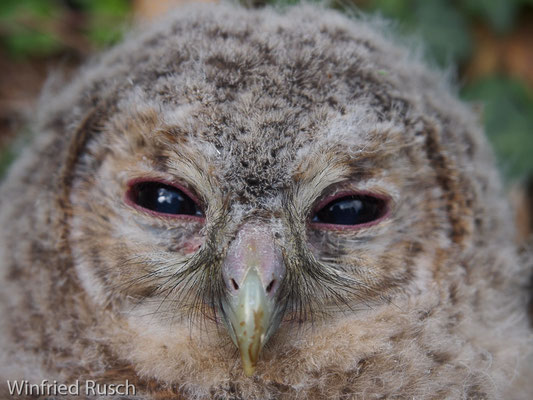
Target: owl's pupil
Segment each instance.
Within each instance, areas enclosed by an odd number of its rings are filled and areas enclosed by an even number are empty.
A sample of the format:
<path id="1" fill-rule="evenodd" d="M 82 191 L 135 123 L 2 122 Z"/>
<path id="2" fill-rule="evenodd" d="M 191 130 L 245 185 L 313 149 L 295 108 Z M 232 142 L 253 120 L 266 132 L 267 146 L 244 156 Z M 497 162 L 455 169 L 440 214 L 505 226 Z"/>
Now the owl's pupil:
<path id="1" fill-rule="evenodd" d="M 384 215 L 386 209 L 386 205 L 384 200 L 376 197 L 364 195 L 349 195 L 351 196 L 342 197 L 334 200 L 316 212 L 312 219 L 312 222 L 319 223 L 341 225 L 358 225 L 374 221 L 378 219 Z"/>
<path id="2" fill-rule="evenodd" d="M 131 193 L 133 202 L 140 206 L 149 210 L 161 213 L 179 215 L 193 215 L 200 216 L 204 215 L 194 201 L 177 188 L 172 186 L 157 182 L 142 182 L 133 186 Z"/>

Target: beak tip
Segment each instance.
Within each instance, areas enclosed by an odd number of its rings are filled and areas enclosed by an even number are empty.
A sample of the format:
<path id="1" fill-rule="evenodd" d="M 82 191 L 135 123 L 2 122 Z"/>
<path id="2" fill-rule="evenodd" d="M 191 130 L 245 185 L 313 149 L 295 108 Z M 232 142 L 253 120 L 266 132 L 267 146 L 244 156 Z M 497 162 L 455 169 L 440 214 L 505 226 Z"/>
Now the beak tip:
<path id="1" fill-rule="evenodd" d="M 256 340 L 252 337 L 253 338 L 244 338 L 240 337 L 238 341 L 239 345 L 238 345 L 241 355 L 242 367 L 244 372 L 246 376 L 250 377 L 254 374 L 261 349 L 261 341 Z"/>
<path id="2" fill-rule="evenodd" d="M 246 376 L 249 377 L 253 376 L 253 375 L 255 371 L 255 366 L 247 365 L 249 366 L 244 366 L 244 368 L 243 369 Z"/>

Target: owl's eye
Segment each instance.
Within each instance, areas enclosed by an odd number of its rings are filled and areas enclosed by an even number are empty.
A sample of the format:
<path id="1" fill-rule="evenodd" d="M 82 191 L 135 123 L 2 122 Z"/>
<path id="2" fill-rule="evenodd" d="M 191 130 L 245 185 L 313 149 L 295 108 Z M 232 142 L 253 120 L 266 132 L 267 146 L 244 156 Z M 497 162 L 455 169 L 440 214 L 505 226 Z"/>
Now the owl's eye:
<path id="1" fill-rule="evenodd" d="M 144 209 L 160 214 L 164 214 L 203 217 L 204 215 L 197 203 L 181 190 L 171 185 L 159 182 L 149 181 L 133 183 L 128 192 L 127 198 L 130 202 Z"/>
<path id="2" fill-rule="evenodd" d="M 343 225 L 341 226 L 368 226 L 383 218 L 387 213 L 387 203 L 385 199 L 370 195 L 348 195 L 335 198 L 320 208 L 312 217 L 311 223 L 327 226 Z"/>

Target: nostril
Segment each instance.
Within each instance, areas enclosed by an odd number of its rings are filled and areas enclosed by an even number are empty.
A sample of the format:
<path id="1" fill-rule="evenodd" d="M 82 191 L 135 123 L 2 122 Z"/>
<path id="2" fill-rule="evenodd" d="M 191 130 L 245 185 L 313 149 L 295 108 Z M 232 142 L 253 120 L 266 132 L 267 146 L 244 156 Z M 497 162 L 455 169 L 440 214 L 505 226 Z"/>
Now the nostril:
<path id="1" fill-rule="evenodd" d="M 274 286 L 276 282 L 275 278 L 274 280 L 273 280 L 267 285 L 266 290 L 267 293 L 270 293 L 274 287 Z"/>
<path id="2" fill-rule="evenodd" d="M 233 279 L 231 279 L 231 283 L 234 289 L 235 290 L 239 290 L 239 286 L 235 280 Z"/>

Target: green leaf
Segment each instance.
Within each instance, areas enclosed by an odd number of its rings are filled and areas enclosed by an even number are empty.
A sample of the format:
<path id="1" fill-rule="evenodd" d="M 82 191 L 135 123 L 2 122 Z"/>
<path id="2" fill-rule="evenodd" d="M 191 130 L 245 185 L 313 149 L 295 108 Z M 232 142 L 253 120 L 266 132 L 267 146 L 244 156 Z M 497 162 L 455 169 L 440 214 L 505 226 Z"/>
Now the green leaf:
<path id="1" fill-rule="evenodd" d="M 508 32 L 512 27 L 517 15 L 520 4 L 523 0 L 493 0 L 489 1 L 483 0 L 461 0 L 461 6 L 466 12 L 474 16 L 479 17 L 487 21 L 491 25 L 493 29 L 500 33 Z"/>
<path id="2" fill-rule="evenodd" d="M 398 19 L 405 33 L 414 34 L 423 38 L 428 58 L 432 61 L 436 61 L 439 65 L 444 66 L 466 60 L 471 53 L 472 41 L 467 19 L 452 2 L 444 0 L 435 0 L 431 1 L 419 0 L 400 1 L 396 0 L 376 0 L 371 3 L 371 10 L 382 13 L 386 17 Z"/>
<path id="3" fill-rule="evenodd" d="M 100 48 L 115 43 L 121 39 L 128 23 L 128 16 L 131 10 L 130 2 L 123 0 L 77 0 L 86 3 L 89 20 L 86 33 L 89 39 Z"/>
<path id="4" fill-rule="evenodd" d="M 42 56 L 49 55 L 61 48 L 61 45 L 57 39 L 52 35 L 48 33 L 29 30 L 22 30 L 14 34 L 2 38 L 2 43 L 11 55 L 16 58 L 20 58 L 29 55 L 35 55 Z"/>
<path id="5" fill-rule="evenodd" d="M 379 12 L 385 16 L 392 18 L 406 21 L 410 18 L 409 14 L 412 12 L 414 3 L 412 0 L 375 0 L 370 3 L 370 10 L 375 12 Z"/>
<path id="6" fill-rule="evenodd" d="M 85 10 L 90 14 L 98 14 L 117 17 L 124 17 L 130 12 L 131 8 L 131 2 L 127 0 L 76 0 L 75 3 L 81 8 Z"/>
<path id="7" fill-rule="evenodd" d="M 16 157 L 16 152 L 10 147 L 12 146 L 7 146 L 7 147 L 1 150 L 0 153 L 0 180 L 3 178 L 7 171 L 9 167 Z"/>
<path id="8" fill-rule="evenodd" d="M 483 102 L 484 108 L 483 115 L 486 132 L 494 147 L 495 151 L 501 162 L 505 174 L 510 178 L 514 178 L 533 173 L 533 94 L 523 82 L 509 78 L 491 77 L 477 81 L 463 89 L 463 98 L 469 101 Z"/>
<path id="9" fill-rule="evenodd" d="M 2 0 L 0 3 L 0 20 L 8 20 L 22 15 L 28 16 L 49 17 L 53 15 L 55 10 L 58 8 L 58 2 L 51 0 L 47 1 L 39 0 Z"/>
<path id="10" fill-rule="evenodd" d="M 112 27 L 108 26 L 103 26 L 93 25 L 87 32 L 87 36 L 89 40 L 99 47 L 104 47 L 118 42 L 122 37 L 122 33 L 123 29 L 116 25 Z"/>

